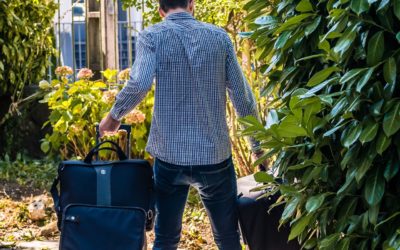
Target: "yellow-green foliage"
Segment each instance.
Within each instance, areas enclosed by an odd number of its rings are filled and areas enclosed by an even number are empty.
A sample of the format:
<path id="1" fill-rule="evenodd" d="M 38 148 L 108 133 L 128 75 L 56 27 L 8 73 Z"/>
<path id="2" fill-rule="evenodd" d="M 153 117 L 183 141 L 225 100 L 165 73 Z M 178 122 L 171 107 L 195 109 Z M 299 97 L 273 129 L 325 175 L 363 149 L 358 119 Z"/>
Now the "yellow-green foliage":
<path id="1" fill-rule="evenodd" d="M 17 92 L 22 90 L 23 86 L 32 83 L 38 82 L 46 73 L 46 69 L 49 65 L 49 57 L 54 54 L 55 50 L 53 47 L 52 37 L 52 22 L 57 6 L 53 1 L 46 1 L 30 0 L 18 1 L 0 0 L 0 96 L 7 93 L 13 95 L 16 100 L 19 97 Z"/>
<path id="2" fill-rule="evenodd" d="M 59 154 L 64 159 L 72 157 L 84 158 L 94 145 L 96 136 L 95 127 L 110 110 L 116 96 L 123 84 L 112 85 L 107 82 L 100 81 L 80 80 L 70 83 L 66 77 L 62 75 L 61 80 L 54 80 L 49 84 L 45 82 L 41 82 L 42 87 L 49 92 L 42 101 L 48 104 L 51 113 L 48 121 L 43 125 L 45 126 L 49 124 L 52 128 L 52 132 L 45 137 L 42 142 L 41 147 L 44 152 L 52 154 Z M 153 92 L 151 92 L 148 97 L 134 112 L 145 113 L 145 119 L 126 118 L 123 123 L 129 122 L 132 126 L 132 152 L 134 157 L 142 157 L 146 156 L 144 150 L 147 139 L 151 116 L 151 110 L 153 102 Z M 107 74 L 112 71 L 105 71 L 108 79 L 116 78 Z M 117 71 L 112 73 L 116 76 Z"/>

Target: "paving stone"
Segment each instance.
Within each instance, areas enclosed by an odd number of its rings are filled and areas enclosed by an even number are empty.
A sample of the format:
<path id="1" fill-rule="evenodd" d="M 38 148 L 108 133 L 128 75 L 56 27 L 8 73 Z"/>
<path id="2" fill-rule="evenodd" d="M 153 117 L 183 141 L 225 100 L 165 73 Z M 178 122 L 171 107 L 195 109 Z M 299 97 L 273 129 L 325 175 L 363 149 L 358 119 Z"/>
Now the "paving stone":
<path id="1" fill-rule="evenodd" d="M 30 242 L 23 242 L 17 243 L 17 247 L 16 249 L 36 250 L 58 250 L 58 241 L 34 241 Z"/>

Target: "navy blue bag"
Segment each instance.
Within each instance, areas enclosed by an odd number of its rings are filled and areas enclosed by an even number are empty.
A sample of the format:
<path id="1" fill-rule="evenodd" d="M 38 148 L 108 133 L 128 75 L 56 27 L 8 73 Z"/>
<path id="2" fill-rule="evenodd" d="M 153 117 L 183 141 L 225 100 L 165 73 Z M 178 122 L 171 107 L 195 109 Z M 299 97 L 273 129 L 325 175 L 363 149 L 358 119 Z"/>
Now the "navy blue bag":
<path id="1" fill-rule="evenodd" d="M 144 160 L 130 160 L 116 143 L 109 141 L 104 141 L 92 149 L 83 161 L 63 161 L 58 167 L 58 175 L 53 184 L 51 190 L 58 219 L 58 224 L 61 231 L 60 250 L 107 250 L 111 249 L 136 250 L 142 249 L 144 242 L 146 229 L 150 230 L 153 226 L 154 218 L 153 175 L 151 164 Z M 120 161 L 92 161 L 93 156 L 101 150 L 112 150 L 116 152 Z M 111 143 L 114 147 L 100 147 L 105 143 Z M 60 190 L 56 189 L 60 182 Z"/>

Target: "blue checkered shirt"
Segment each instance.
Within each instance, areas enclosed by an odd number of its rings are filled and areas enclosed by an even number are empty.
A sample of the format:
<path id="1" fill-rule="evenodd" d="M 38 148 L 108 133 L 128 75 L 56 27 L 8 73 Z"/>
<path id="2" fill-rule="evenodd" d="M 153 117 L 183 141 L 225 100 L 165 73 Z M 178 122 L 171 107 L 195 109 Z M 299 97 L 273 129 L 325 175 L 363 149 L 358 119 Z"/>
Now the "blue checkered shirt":
<path id="1" fill-rule="evenodd" d="M 116 101 L 110 113 L 113 118 L 119 120 L 141 102 L 151 88 L 155 78 L 155 101 L 150 133 L 146 149 L 152 156 L 166 162 L 178 165 L 200 165 L 217 164 L 227 159 L 231 154 L 231 147 L 226 117 L 226 111 L 227 91 L 239 117 L 252 115 L 257 117 L 256 101 L 238 63 L 233 45 L 227 33 L 222 29 L 212 25 L 198 21 L 187 12 L 178 12 L 170 15 L 162 22 L 148 28 L 140 33 L 136 45 L 137 56 L 131 71 L 130 79 L 127 84 L 116 97 Z M 250 140 L 253 148 L 257 146 L 257 142 Z"/>

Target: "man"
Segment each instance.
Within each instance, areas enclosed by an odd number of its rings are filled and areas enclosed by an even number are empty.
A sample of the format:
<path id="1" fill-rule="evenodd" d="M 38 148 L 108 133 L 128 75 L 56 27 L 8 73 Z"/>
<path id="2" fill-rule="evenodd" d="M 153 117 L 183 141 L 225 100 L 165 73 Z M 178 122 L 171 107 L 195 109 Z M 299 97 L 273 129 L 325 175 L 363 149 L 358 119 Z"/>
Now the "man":
<path id="1" fill-rule="evenodd" d="M 100 124 L 100 132 L 116 131 L 120 124 L 119 120 L 139 103 L 150 89 L 155 77 L 156 81 L 154 110 L 149 138 L 146 150 L 155 158 L 154 171 L 157 217 L 156 217 L 154 250 L 164 250 L 177 249 L 181 232 L 182 216 L 190 185 L 195 187 L 199 192 L 211 222 L 214 238 L 219 249 L 230 250 L 241 250 L 238 228 L 238 219 L 236 209 L 237 194 L 235 172 L 231 157 L 231 148 L 226 120 L 226 89 L 240 118 L 250 115 L 257 116 L 256 102 L 239 66 L 231 40 L 224 30 L 215 26 L 197 21 L 193 16 L 194 0 L 160 0 L 160 15 L 166 19 L 162 22 L 142 31 L 137 40 L 137 56 L 131 72 L 130 80 L 125 88 L 120 92 L 110 113 Z M 251 139 L 253 157 L 257 158 L 260 154 L 258 143 Z"/>

